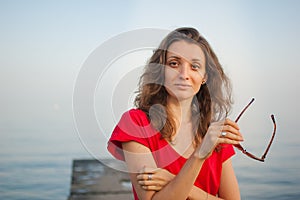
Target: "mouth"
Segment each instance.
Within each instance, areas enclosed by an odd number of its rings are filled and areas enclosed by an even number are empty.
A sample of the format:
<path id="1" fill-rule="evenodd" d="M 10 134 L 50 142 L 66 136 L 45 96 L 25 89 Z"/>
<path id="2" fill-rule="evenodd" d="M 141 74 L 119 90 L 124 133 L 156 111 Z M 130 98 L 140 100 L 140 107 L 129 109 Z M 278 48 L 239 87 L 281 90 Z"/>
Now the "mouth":
<path id="1" fill-rule="evenodd" d="M 192 86 L 188 84 L 182 84 L 176 83 L 178 84 L 173 84 L 177 87 L 184 88 L 189 88 Z"/>

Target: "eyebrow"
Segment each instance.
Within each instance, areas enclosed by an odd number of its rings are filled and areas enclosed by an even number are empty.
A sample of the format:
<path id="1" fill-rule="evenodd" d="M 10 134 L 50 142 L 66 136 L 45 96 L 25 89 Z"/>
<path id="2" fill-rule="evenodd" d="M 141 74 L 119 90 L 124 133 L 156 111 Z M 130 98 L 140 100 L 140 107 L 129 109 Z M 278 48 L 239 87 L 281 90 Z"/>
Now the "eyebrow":
<path id="1" fill-rule="evenodd" d="M 184 58 L 174 55 L 167 57 L 167 60 L 171 58 L 180 59 L 184 59 Z M 195 61 L 199 62 L 203 61 L 200 59 L 194 58 L 190 61 L 194 61 L 195 63 Z"/>

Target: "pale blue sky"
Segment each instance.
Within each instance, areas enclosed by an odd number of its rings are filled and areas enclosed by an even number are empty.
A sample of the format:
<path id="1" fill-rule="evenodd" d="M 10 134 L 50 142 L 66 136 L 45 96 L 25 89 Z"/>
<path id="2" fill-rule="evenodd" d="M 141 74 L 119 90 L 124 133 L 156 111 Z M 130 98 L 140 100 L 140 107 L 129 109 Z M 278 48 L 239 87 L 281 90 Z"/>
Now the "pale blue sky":
<path id="1" fill-rule="evenodd" d="M 257 100 L 253 108 L 251 122 L 256 123 L 256 117 L 267 120 L 269 113 L 273 112 L 277 116 L 282 132 L 287 135 L 291 136 L 290 130 L 295 130 L 298 122 L 299 102 L 299 64 L 297 60 L 300 49 L 300 43 L 298 37 L 300 33 L 300 2 L 291 0 L 283 1 L 276 0 L 230 1 L 121 1 L 60 1 L 0 0 L 0 90 L 1 94 L 0 105 L 0 136 L 5 138 L 5 132 L 12 130 L 41 131 L 51 132 L 51 130 L 70 131 L 68 137 L 73 138 L 75 133 L 72 111 L 72 95 L 74 84 L 80 68 L 91 52 L 105 41 L 117 35 L 127 31 L 143 28 L 153 28 L 172 29 L 182 26 L 191 26 L 197 28 L 208 40 L 218 55 L 226 71 L 232 79 L 236 103 L 233 111 L 235 115 L 253 95 Z"/>

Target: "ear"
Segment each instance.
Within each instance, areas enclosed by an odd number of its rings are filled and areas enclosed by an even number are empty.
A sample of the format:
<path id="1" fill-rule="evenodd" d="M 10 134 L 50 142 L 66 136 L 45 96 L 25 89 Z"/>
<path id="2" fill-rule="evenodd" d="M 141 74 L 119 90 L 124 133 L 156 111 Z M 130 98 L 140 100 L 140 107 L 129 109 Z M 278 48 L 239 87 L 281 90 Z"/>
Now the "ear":
<path id="1" fill-rule="evenodd" d="M 202 81 L 202 85 L 206 83 L 208 79 L 207 73 L 205 73 L 205 75 Z"/>

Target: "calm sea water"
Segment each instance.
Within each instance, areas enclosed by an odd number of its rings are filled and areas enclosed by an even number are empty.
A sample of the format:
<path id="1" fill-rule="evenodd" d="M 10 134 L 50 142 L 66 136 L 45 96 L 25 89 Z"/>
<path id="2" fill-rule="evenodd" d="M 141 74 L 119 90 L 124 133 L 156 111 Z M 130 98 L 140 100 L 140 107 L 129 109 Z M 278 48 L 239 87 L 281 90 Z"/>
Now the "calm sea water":
<path id="1" fill-rule="evenodd" d="M 84 149 L 81 145 L 75 133 L 31 133 L 19 131 L 8 131 L 1 134 L 0 149 L 0 199 L 7 200 L 16 200 L 27 199 L 34 200 L 45 199 L 66 200 L 69 194 L 72 159 L 85 158 L 93 158 Z M 235 170 L 239 181 L 242 199 L 281 200 L 296 199 L 300 199 L 300 175 L 299 171 L 300 167 L 299 150 L 298 139 L 277 136 L 265 163 L 261 163 L 250 159 L 237 151 L 236 155 L 233 159 Z M 263 147 L 253 145 L 249 143 L 248 145 L 255 149 L 255 152 L 263 151 Z M 54 137 L 54 135 L 60 135 L 60 137 Z"/>
<path id="2" fill-rule="evenodd" d="M 1 133 L 0 150 L 0 200 L 19 200 L 23 199 L 34 200 L 45 199 L 66 200 L 69 194 L 70 181 L 72 166 L 72 159 L 84 157 L 85 159 L 89 156 L 84 150 L 76 136 L 76 133 L 61 131 L 62 132 L 25 131 L 2 131 Z"/>

